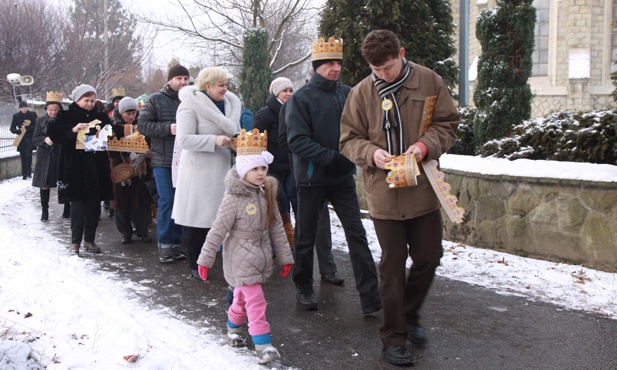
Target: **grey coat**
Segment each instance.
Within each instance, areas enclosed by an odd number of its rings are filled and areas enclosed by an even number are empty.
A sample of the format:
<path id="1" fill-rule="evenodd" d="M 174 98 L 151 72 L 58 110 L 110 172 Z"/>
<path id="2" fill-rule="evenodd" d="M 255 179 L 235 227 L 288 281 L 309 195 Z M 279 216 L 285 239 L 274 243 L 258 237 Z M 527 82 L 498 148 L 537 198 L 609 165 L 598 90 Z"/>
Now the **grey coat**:
<path id="1" fill-rule="evenodd" d="M 232 168 L 226 177 L 225 182 L 227 190 L 218 211 L 216 220 L 208 234 L 197 263 L 208 268 L 212 267 L 221 244 L 223 242 L 223 267 L 225 279 L 229 285 L 234 287 L 266 282 L 273 272 L 273 264 L 272 245 L 274 245 L 278 266 L 293 264 L 293 258 L 278 209 L 274 212 L 275 218 L 271 223 L 270 229 L 266 229 L 266 199 L 264 191 L 259 187 L 240 180 L 236 170 Z M 277 191 L 277 180 L 272 177 L 266 177 L 275 195 Z"/>
<path id="2" fill-rule="evenodd" d="M 215 147 L 216 135 L 224 135 L 231 137 L 238 133 L 240 129 L 241 105 L 239 98 L 229 92 L 225 95 L 225 116 L 207 95 L 194 86 L 186 86 L 180 92 L 181 103 L 177 113 L 177 121 L 176 144 L 182 149 L 180 157 L 172 217 L 178 225 L 202 228 L 210 228 L 215 219 L 217 210 L 225 191 L 224 179 L 233 162 L 232 153 L 230 147 Z"/>
<path id="3" fill-rule="evenodd" d="M 32 186 L 37 187 L 56 187 L 58 179 L 58 170 L 61 145 L 54 143 L 50 146 L 44 141 L 47 136 L 47 128 L 56 121 L 46 114 L 37 118 L 32 139 L 33 144 L 37 147 L 35 168 L 33 173 Z"/>

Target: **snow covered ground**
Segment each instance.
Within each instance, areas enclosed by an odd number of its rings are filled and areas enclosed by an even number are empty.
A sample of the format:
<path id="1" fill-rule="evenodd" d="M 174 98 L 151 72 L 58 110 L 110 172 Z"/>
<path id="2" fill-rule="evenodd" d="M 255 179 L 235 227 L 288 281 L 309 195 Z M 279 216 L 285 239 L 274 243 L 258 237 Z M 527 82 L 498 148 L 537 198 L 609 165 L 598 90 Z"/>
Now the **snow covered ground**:
<path id="1" fill-rule="evenodd" d="M 0 369 L 29 369 L 27 357 L 30 350 L 39 363 L 50 369 L 202 369 L 206 358 L 209 367 L 218 369 L 261 368 L 247 351 L 236 352 L 226 345 L 225 338 L 213 333 L 207 321 L 196 327 L 176 318 L 163 308 L 146 307 L 135 294 L 144 288 L 136 283 L 119 279 L 115 274 L 99 270 L 95 261 L 64 255 L 65 241 L 41 228 L 37 202 L 18 202 L 17 199 L 38 199 L 38 189 L 31 187 L 30 182 L 16 178 L 0 182 L 0 349 L 0 353 L 10 346 L 12 367 L 0 356 Z M 553 303 L 567 309 L 581 310 L 617 319 L 617 274 L 602 272 L 581 267 L 537 260 L 446 242 L 444 246 L 445 253 L 438 275 L 487 287 L 499 293 L 523 296 L 529 299 Z M 617 181 L 617 169 L 613 166 L 566 164 L 567 168 L 576 165 L 576 171 L 554 169 L 555 162 L 550 162 L 550 169 L 543 163 L 526 164 L 520 168 L 534 167 L 535 173 L 556 174 L 573 173 L 580 177 L 596 180 L 599 172 L 601 181 Z M 380 253 L 371 221 L 364 221 L 373 253 L 378 261 Z M 443 166 L 464 170 L 465 165 L 459 156 L 444 156 Z M 489 163 L 471 165 L 475 169 L 504 168 L 505 162 L 494 160 Z M 345 251 L 344 236 L 333 227 L 335 248 Z M 513 170 L 516 175 L 530 175 L 517 170 Z M 333 222 L 339 222 L 333 214 Z"/>

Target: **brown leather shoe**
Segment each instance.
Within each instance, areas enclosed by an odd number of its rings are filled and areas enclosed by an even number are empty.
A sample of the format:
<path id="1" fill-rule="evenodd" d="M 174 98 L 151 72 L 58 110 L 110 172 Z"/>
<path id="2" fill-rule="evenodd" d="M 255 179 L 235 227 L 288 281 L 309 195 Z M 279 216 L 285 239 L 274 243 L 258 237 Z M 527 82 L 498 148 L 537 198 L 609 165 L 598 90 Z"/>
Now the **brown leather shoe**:
<path id="1" fill-rule="evenodd" d="M 93 242 L 84 242 L 84 246 L 86 251 L 92 253 L 101 253 L 101 251 L 99 247 Z"/>
<path id="2" fill-rule="evenodd" d="M 78 243 L 72 243 L 69 247 L 69 253 L 72 254 L 78 255 L 79 254 L 80 244 Z"/>

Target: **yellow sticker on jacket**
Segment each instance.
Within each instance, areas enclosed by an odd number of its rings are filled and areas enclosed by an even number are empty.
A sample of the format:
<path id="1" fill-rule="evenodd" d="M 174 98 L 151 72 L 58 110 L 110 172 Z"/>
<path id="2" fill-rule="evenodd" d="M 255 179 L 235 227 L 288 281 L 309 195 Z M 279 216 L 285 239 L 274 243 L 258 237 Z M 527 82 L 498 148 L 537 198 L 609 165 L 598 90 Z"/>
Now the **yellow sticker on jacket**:
<path id="1" fill-rule="evenodd" d="M 251 203 L 250 203 L 246 206 L 245 210 L 246 209 L 247 214 L 251 215 L 255 215 L 257 212 L 257 208 L 255 204 Z"/>

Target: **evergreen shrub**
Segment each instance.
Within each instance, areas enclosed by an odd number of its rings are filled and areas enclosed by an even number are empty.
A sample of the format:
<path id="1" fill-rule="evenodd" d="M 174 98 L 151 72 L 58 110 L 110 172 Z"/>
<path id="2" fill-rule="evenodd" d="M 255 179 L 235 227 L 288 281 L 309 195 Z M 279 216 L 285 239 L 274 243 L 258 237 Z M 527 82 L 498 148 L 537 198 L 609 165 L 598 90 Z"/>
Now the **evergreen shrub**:
<path id="1" fill-rule="evenodd" d="M 457 140 L 453 146 L 447 152 L 451 154 L 470 155 L 476 155 L 476 147 L 473 130 L 473 126 L 474 118 L 477 112 L 476 107 L 464 107 L 458 109 L 461 121 L 458 127 L 457 136 Z"/>
<path id="2" fill-rule="evenodd" d="M 479 154 L 483 156 L 490 156 L 510 159 L 512 160 L 522 158 L 537 160 L 547 160 L 581 162 L 617 165 L 617 109 L 587 112 L 567 111 L 556 112 L 543 117 L 527 120 L 513 128 L 513 133 L 509 137 L 489 141 L 482 146 Z M 459 132 L 459 141 L 462 136 Z"/>

